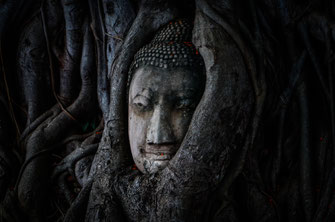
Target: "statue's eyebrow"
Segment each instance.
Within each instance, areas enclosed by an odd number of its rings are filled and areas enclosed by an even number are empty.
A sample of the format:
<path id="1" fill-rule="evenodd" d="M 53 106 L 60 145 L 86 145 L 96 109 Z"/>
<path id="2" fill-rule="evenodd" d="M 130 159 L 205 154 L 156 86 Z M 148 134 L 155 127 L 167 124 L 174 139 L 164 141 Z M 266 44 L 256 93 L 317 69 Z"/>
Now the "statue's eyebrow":
<path id="1" fill-rule="evenodd" d="M 151 99 L 153 92 L 150 88 L 143 88 L 142 91 L 138 92 L 133 98 L 134 99 L 137 97 L 144 97 L 148 99 Z"/>
<path id="2" fill-rule="evenodd" d="M 138 97 L 144 97 L 148 99 L 151 99 L 149 97 L 140 93 L 137 94 L 132 98 L 135 99 Z"/>

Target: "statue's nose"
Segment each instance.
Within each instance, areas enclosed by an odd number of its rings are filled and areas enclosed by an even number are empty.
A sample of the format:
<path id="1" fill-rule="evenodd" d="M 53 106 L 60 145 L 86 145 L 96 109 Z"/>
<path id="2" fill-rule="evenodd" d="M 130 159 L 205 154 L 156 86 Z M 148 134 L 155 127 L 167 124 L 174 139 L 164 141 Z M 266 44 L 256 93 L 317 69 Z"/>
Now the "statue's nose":
<path id="1" fill-rule="evenodd" d="M 157 106 L 154 110 L 153 114 L 151 118 L 147 133 L 147 138 L 146 140 L 148 144 L 157 144 L 155 145 L 164 144 L 171 144 L 175 142 L 175 139 L 171 125 L 169 113 L 167 109 L 165 107 L 161 106 Z"/>

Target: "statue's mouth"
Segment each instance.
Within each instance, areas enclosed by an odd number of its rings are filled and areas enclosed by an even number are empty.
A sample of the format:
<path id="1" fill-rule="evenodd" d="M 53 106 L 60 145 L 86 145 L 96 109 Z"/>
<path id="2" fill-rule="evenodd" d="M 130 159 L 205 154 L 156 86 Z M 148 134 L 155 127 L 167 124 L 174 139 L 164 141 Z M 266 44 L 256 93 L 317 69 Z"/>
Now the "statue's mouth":
<path id="1" fill-rule="evenodd" d="M 148 145 L 143 149 L 141 149 L 141 152 L 144 157 L 152 161 L 167 161 L 171 159 L 173 159 L 172 158 L 176 152 L 176 146 L 175 144 L 171 144 L 165 145 L 167 144 L 161 145 L 150 145 L 146 144 Z"/>
<path id="2" fill-rule="evenodd" d="M 147 144 L 147 145 L 143 151 L 143 153 L 148 159 L 160 161 L 168 160 L 172 159 L 176 151 L 176 144 L 151 144 Z"/>

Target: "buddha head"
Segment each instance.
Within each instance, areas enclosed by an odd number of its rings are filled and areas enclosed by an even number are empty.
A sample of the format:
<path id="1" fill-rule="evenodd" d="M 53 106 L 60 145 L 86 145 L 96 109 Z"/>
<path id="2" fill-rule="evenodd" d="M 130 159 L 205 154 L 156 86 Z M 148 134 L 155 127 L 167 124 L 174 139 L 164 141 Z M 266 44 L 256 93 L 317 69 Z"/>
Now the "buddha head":
<path id="1" fill-rule="evenodd" d="M 136 54 L 130 70 L 128 98 L 128 132 L 131 151 L 133 159 L 137 167 L 142 173 L 149 174 L 157 172 L 166 167 L 179 148 L 188 129 L 194 112 L 202 96 L 206 79 L 205 78 L 203 60 L 191 42 L 192 27 L 186 20 L 177 20 L 170 23 L 161 29 L 155 36 L 152 42 L 140 49 Z"/>

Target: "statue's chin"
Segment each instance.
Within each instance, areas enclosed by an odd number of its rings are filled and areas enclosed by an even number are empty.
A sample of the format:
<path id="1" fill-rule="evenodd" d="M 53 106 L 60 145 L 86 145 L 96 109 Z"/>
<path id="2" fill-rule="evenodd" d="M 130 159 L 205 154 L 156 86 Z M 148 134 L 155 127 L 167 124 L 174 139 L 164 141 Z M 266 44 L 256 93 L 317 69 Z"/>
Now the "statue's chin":
<path id="1" fill-rule="evenodd" d="M 163 169 L 167 166 L 170 159 L 161 160 L 153 159 L 146 159 L 143 163 L 143 165 L 144 171 L 143 171 L 140 169 L 143 173 L 148 174 L 152 174 L 157 172 Z"/>

